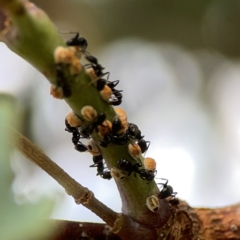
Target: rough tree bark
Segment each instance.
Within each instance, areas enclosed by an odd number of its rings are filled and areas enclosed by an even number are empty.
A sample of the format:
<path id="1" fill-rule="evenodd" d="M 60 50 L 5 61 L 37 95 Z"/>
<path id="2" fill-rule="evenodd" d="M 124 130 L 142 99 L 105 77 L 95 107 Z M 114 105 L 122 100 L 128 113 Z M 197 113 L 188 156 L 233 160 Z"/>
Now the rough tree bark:
<path id="1" fill-rule="evenodd" d="M 91 135 L 92 139 L 96 142 L 101 154 L 104 158 L 109 169 L 116 169 L 116 174 L 112 174 L 120 193 L 122 201 L 122 213 L 116 213 L 96 199 L 91 191 L 79 184 L 66 173 L 50 159 L 38 148 L 27 139 L 13 130 L 13 143 L 27 158 L 33 161 L 63 186 L 68 194 L 74 197 L 77 204 L 81 204 L 95 213 L 107 223 L 109 228 L 104 225 L 85 223 L 66 222 L 58 225 L 56 233 L 51 239 L 101 239 L 99 231 L 104 232 L 103 239 L 170 239 L 178 240 L 183 239 L 201 240 L 206 239 L 240 239 L 240 204 L 218 209 L 193 209 L 186 202 L 170 198 L 163 199 L 159 198 L 159 190 L 154 180 L 147 183 L 146 179 L 132 175 L 119 178 L 122 173 L 118 168 L 118 160 L 122 158 L 133 164 L 145 161 L 142 156 L 134 157 L 129 154 L 128 145 L 131 141 L 129 140 L 122 145 L 111 143 L 105 148 L 98 143 L 103 139 L 95 130 Z M 64 98 L 67 104 L 72 108 L 73 112 L 83 120 L 84 124 L 89 124 L 83 116 L 82 109 L 86 106 L 91 106 L 99 113 L 104 112 L 108 121 L 112 122 L 116 116 L 114 108 L 101 95 L 95 86 L 91 76 L 81 64 L 75 50 L 68 48 L 53 24 L 44 12 L 26 0 L 0 0 L 0 40 L 6 43 L 10 49 L 25 59 L 43 73 L 53 86 L 52 91 L 67 89 L 68 93 Z M 150 205 L 146 205 L 146 200 L 151 198 Z M 59 80 L 59 67 L 61 74 Z M 56 221 L 50 223 L 55 225 Z M 113 233 L 118 236 L 111 235 Z"/>

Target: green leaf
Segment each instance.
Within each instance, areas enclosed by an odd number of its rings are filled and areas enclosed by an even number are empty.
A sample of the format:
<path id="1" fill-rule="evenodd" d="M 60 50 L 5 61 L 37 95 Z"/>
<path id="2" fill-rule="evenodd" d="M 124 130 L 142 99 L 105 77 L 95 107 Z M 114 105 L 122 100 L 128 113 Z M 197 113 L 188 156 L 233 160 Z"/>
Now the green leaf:
<path id="1" fill-rule="evenodd" d="M 10 159 L 12 148 L 10 144 L 11 123 L 13 123 L 14 115 L 16 108 L 15 100 L 11 95 L 1 93 L 0 96 L 0 162 L 0 240 L 25 239 L 38 239 L 43 237 L 49 230 L 43 220 L 44 218 L 48 218 L 51 213 L 53 206 L 53 202 L 49 200 L 43 200 L 39 203 L 35 205 L 28 204 L 22 205 L 18 205 L 14 200 L 13 194 L 11 191 L 11 185 L 13 178 L 13 174 L 10 167 Z"/>

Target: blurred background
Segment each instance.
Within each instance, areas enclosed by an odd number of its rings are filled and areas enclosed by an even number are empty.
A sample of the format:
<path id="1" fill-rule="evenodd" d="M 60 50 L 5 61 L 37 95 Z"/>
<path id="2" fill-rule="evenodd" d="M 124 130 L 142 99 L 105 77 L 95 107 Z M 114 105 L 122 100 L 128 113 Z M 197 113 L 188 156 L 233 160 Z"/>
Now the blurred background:
<path id="1" fill-rule="evenodd" d="M 89 42 L 88 50 L 99 59 L 100 63 L 111 73 L 110 80 L 121 79 L 118 88 L 123 90 L 123 102 L 121 106 L 127 111 L 129 121 L 137 124 L 147 140 L 151 141 L 151 145 L 146 155 L 157 160 L 157 177 L 167 178 L 179 197 L 195 207 L 219 207 L 235 203 L 240 200 L 239 182 L 240 182 L 240 50 L 239 44 L 240 40 L 240 1 L 203 0 L 184 0 L 152 1 L 130 0 L 126 1 L 110 0 L 41 0 L 33 2 L 46 11 L 60 32 L 79 31 Z M 28 137 L 75 179 L 94 192 L 96 197 L 116 211 L 121 211 L 121 201 L 113 180 L 109 181 L 96 176 L 96 169 L 87 167 L 92 163 L 92 157 L 88 154 L 75 151 L 71 139 L 71 134 L 64 131 L 64 119 L 70 109 L 65 102 L 54 99 L 49 94 L 49 82 L 31 66 L 8 49 L 4 44 L 0 42 L 0 90 L 11 93 L 17 97 L 22 131 Z M 49 197 L 57 203 L 51 217 L 72 220 L 102 222 L 93 213 L 81 206 L 77 206 L 74 202 L 54 180 L 16 151 L 11 163 L 16 178 L 12 186 L 17 203 L 34 202 L 41 197 Z M 74 36 L 63 34 L 65 40 Z"/>

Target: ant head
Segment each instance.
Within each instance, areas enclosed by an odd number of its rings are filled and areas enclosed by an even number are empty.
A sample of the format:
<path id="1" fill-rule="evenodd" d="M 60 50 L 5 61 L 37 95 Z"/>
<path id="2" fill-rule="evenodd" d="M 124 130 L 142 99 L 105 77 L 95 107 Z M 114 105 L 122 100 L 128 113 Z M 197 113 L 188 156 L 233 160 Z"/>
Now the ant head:
<path id="1" fill-rule="evenodd" d="M 88 45 L 88 44 L 87 40 L 83 37 L 79 36 L 79 33 L 76 33 L 75 37 L 72 38 L 67 41 L 66 44 L 68 46 L 75 46 L 80 47 L 85 51 Z M 74 34 L 76 32 L 69 32 L 70 34 Z"/>

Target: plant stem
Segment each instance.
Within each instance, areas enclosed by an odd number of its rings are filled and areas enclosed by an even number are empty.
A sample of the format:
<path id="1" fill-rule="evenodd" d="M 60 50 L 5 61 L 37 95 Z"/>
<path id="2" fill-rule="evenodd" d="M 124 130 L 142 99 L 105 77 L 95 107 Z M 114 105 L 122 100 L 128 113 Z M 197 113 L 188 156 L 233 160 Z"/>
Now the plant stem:
<path id="1" fill-rule="evenodd" d="M 61 168 L 47 156 L 45 155 L 43 151 L 31 142 L 31 141 L 15 130 L 12 130 L 13 135 L 12 142 L 24 156 L 30 160 L 35 163 L 45 171 L 59 183 L 66 191 L 69 195 L 73 196 L 76 202 L 82 204 L 93 212 L 106 222 L 109 226 L 113 227 L 114 224 L 119 215 L 119 214 L 115 212 L 96 199 L 91 191 L 84 187 L 72 178 Z"/>

